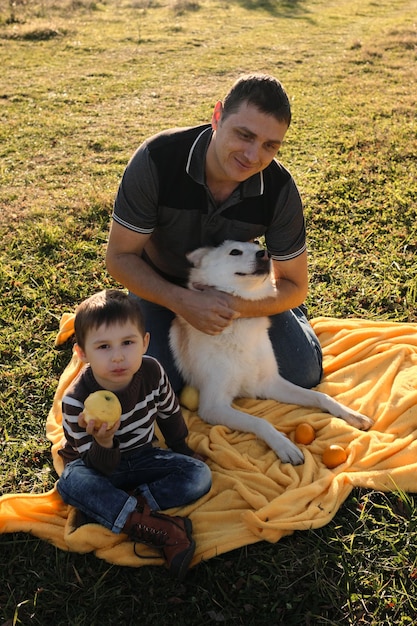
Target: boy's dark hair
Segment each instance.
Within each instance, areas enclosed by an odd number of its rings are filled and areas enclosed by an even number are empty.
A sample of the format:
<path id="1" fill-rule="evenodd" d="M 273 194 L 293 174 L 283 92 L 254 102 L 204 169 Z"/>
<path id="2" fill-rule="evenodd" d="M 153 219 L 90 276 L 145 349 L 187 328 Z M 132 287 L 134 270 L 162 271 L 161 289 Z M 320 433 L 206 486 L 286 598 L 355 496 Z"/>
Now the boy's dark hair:
<path id="1" fill-rule="evenodd" d="M 284 122 L 289 126 L 291 122 L 291 108 L 289 98 L 282 84 L 275 78 L 266 74 L 250 74 L 239 77 L 223 100 L 223 119 L 229 115 L 236 112 L 240 108 L 241 104 L 245 102 L 258 108 L 263 113 L 274 116 L 279 122 Z"/>
<path id="2" fill-rule="evenodd" d="M 138 299 L 131 295 L 122 291 L 114 289 L 109 289 L 96 293 L 80 303 L 75 312 L 74 326 L 76 341 L 82 350 L 84 349 L 87 333 L 91 330 L 99 327 L 104 324 L 109 325 L 116 323 L 123 323 L 130 321 L 137 326 L 143 336 L 145 333 L 145 324 L 139 301 Z"/>

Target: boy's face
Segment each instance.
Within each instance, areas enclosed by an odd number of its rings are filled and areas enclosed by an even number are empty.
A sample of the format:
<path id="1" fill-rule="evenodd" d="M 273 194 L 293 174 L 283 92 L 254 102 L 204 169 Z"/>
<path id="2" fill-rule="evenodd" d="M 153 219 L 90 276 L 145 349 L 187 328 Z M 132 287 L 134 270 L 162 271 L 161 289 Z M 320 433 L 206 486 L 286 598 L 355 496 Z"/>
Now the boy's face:
<path id="1" fill-rule="evenodd" d="M 131 380 L 142 364 L 142 358 L 148 347 L 149 341 L 149 334 L 142 335 L 137 326 L 132 322 L 116 323 L 109 325 L 102 325 L 89 331 L 86 337 L 84 351 L 76 344 L 77 354 L 84 363 L 89 363 L 97 382 L 104 388 L 111 391 L 119 391 L 127 387 Z"/>

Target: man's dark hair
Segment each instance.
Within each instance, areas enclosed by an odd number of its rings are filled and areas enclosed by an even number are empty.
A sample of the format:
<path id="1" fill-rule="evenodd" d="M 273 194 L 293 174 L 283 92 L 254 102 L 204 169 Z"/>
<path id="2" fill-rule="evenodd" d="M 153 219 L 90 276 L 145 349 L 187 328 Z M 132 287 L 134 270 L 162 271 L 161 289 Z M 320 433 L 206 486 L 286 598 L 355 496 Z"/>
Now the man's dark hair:
<path id="1" fill-rule="evenodd" d="M 87 333 L 91 330 L 99 327 L 104 324 L 109 325 L 117 323 L 125 323 L 129 321 L 136 325 L 142 335 L 145 335 L 145 325 L 143 316 L 138 299 L 131 295 L 122 291 L 114 289 L 109 289 L 96 293 L 80 303 L 75 312 L 75 316 L 74 325 L 76 340 L 81 349 L 84 349 Z"/>
<path id="2" fill-rule="evenodd" d="M 289 126 L 291 122 L 291 108 L 288 96 L 282 84 L 275 78 L 266 74 L 248 74 L 240 77 L 234 84 L 226 96 L 223 101 L 223 118 L 237 111 L 244 102 L 256 107 L 263 113 L 274 116 L 279 122 L 284 122 Z"/>

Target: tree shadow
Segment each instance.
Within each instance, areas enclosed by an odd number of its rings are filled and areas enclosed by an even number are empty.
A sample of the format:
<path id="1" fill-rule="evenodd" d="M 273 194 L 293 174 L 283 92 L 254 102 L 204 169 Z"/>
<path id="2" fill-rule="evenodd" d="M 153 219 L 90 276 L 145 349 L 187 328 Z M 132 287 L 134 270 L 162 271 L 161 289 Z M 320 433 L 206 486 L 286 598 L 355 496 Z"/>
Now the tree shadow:
<path id="1" fill-rule="evenodd" d="M 236 0 L 241 6 L 249 10 L 264 10 L 275 16 L 292 18 L 297 17 L 305 17 L 310 12 L 305 7 L 305 0 Z"/>

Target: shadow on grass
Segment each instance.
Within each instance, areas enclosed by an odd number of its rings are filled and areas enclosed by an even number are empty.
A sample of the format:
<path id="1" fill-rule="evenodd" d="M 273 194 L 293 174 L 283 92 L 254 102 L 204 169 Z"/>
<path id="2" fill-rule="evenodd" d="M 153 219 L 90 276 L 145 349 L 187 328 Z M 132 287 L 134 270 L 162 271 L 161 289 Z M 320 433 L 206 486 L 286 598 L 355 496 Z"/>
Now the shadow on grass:
<path id="1" fill-rule="evenodd" d="M 271 15 L 290 18 L 306 17 L 309 12 L 305 5 L 305 0 L 237 0 L 238 3 L 244 8 L 248 10 L 263 10 L 269 12 Z"/>

